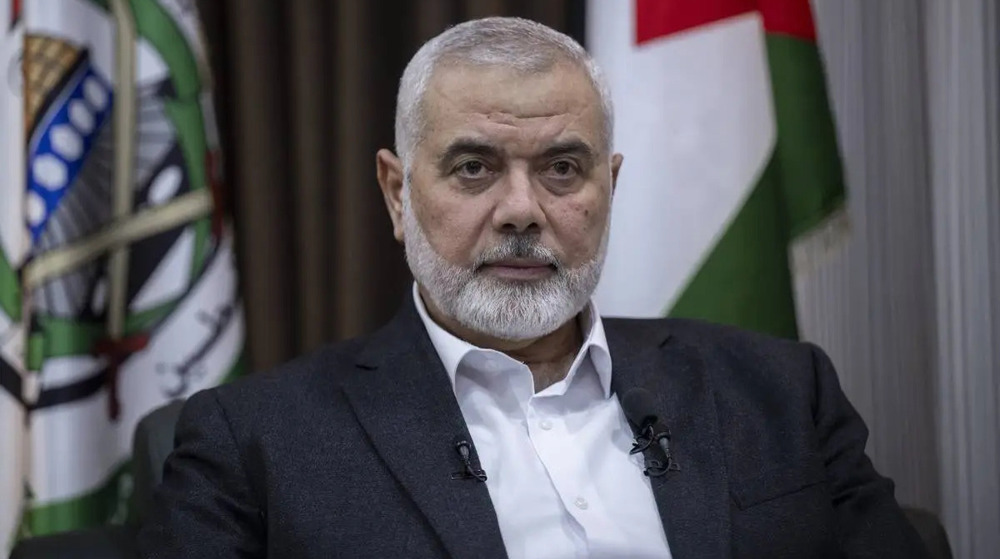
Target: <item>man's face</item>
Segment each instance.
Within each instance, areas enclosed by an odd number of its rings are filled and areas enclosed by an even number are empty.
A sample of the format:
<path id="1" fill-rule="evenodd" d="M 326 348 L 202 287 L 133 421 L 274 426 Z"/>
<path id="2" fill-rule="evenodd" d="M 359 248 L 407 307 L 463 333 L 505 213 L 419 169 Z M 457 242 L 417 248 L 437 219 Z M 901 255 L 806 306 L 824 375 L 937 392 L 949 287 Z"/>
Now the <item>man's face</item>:
<path id="1" fill-rule="evenodd" d="M 578 313 L 595 289 L 606 246 L 612 190 L 622 156 L 611 156 L 602 138 L 603 114 L 599 97 L 581 68 L 559 63 L 546 72 L 530 75 L 499 67 L 441 66 L 434 74 L 424 98 L 424 136 L 412 158 L 409 186 L 397 213 L 389 202 L 397 237 L 406 244 L 408 260 L 416 278 L 440 310 L 470 328 L 505 339 L 527 339 L 547 334 Z"/>

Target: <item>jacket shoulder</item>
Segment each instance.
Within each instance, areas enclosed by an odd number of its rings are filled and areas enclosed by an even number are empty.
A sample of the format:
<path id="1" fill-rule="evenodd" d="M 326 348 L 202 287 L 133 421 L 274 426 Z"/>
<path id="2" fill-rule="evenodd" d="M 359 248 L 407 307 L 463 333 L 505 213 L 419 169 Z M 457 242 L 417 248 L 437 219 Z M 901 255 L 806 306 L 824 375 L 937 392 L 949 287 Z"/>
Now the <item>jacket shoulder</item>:
<path id="1" fill-rule="evenodd" d="M 213 395 L 232 420 L 248 418 L 266 418 L 287 413 L 290 408 L 303 406 L 320 398 L 335 398 L 339 386 L 345 377 L 356 372 L 355 358 L 359 349 L 364 344 L 365 338 L 357 338 L 342 342 L 327 345 L 267 370 L 255 372 L 222 385 L 209 388 L 202 391 Z"/>
<path id="2" fill-rule="evenodd" d="M 746 349 L 761 349 L 770 351 L 799 350 L 806 344 L 793 340 L 778 337 L 729 325 L 688 318 L 603 318 L 606 328 L 620 331 L 639 339 L 652 336 L 671 337 L 678 341 L 704 349 L 716 349 L 727 348 L 739 350 Z"/>
<path id="3" fill-rule="evenodd" d="M 678 345 L 693 349 L 704 362 L 707 374 L 723 384 L 786 385 L 790 383 L 811 385 L 818 361 L 828 359 L 821 349 L 810 343 L 777 337 L 732 326 L 693 319 L 672 318 L 632 319 L 611 318 L 605 320 L 606 328 L 634 340 L 664 340 L 665 346 Z"/>

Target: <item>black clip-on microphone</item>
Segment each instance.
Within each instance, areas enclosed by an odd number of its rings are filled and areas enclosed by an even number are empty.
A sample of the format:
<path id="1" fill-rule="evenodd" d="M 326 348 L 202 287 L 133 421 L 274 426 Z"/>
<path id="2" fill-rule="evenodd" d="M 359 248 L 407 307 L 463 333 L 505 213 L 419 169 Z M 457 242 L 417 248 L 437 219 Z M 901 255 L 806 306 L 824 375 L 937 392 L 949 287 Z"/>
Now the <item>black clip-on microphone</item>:
<path id="1" fill-rule="evenodd" d="M 460 480 L 475 479 L 481 482 L 487 482 L 487 477 L 485 471 L 480 468 L 476 468 L 472 465 L 471 458 L 471 449 L 472 445 L 464 438 L 460 438 L 456 440 L 454 447 L 459 455 L 463 465 L 463 471 L 452 473 L 451 480 Z"/>
<path id="2" fill-rule="evenodd" d="M 644 474 L 650 477 L 658 477 L 672 471 L 680 471 L 679 463 L 673 457 L 670 445 L 671 439 L 671 433 L 668 427 L 660 422 L 654 412 L 655 406 L 655 400 L 650 392 L 641 388 L 632 388 L 621 399 L 622 408 L 635 433 L 635 437 L 630 454 L 643 453 L 645 466 Z M 662 453 L 662 460 L 656 454 L 655 449 L 659 449 Z"/>

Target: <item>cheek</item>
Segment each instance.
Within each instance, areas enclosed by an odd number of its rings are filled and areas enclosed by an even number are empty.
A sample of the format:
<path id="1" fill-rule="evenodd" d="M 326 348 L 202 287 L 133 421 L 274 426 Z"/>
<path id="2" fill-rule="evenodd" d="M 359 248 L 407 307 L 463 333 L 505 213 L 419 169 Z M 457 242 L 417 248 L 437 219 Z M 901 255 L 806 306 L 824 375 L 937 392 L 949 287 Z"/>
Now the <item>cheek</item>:
<path id="1" fill-rule="evenodd" d="M 611 210 L 607 205 L 591 199 L 567 202 L 551 214 L 553 219 L 552 228 L 558 243 L 569 259 L 575 264 L 593 257 L 599 246 L 607 220 L 607 212 Z"/>
<path id="2" fill-rule="evenodd" d="M 422 221 L 425 233 L 431 245 L 438 254 L 454 265 L 467 265 L 476 258 L 475 250 L 482 231 L 484 221 L 483 212 L 469 204 L 460 204 L 457 199 L 436 201 L 428 204 L 421 210 Z"/>

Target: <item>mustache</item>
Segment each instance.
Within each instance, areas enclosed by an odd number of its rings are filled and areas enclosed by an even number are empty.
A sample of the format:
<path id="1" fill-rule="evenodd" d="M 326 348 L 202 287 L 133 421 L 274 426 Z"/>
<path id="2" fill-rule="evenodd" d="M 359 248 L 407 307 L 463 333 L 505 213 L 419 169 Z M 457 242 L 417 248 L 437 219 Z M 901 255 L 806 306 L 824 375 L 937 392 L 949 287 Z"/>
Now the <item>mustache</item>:
<path id="1" fill-rule="evenodd" d="M 480 254 L 475 263 L 474 268 L 477 271 L 483 267 L 500 261 L 512 259 L 528 259 L 540 261 L 552 266 L 558 270 L 562 270 L 562 264 L 554 252 L 541 244 L 536 235 L 507 235 L 496 245 L 487 249 Z"/>

